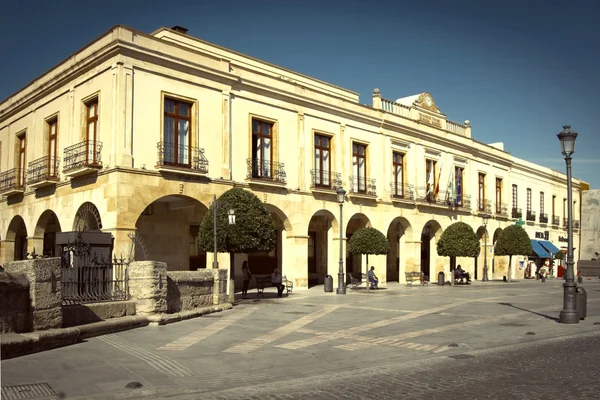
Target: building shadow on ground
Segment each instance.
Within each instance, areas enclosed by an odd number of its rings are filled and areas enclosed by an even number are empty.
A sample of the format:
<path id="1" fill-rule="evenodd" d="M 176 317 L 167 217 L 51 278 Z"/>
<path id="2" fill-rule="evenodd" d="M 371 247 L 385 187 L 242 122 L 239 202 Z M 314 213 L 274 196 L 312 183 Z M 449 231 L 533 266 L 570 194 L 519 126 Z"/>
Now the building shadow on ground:
<path id="1" fill-rule="evenodd" d="M 554 321 L 558 323 L 560 318 L 552 316 L 533 311 L 523 308 L 514 305 L 510 303 L 506 303 L 500 302 L 502 303 L 498 303 L 498 304 L 514 308 L 519 310 L 528 312 Z"/>

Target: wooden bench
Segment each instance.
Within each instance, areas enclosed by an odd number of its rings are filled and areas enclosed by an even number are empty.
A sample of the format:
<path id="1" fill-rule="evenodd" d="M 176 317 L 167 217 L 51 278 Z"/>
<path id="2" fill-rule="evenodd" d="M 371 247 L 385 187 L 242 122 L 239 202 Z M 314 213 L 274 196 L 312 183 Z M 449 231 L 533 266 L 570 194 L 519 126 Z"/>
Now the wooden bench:
<path id="1" fill-rule="evenodd" d="M 455 269 L 454 274 L 454 283 L 457 284 L 470 284 L 470 274 L 467 272 L 461 273 Z M 466 279 L 466 282 L 463 281 Z"/>
<path id="2" fill-rule="evenodd" d="M 270 287 L 276 287 L 271 280 L 271 275 L 260 276 L 258 275 L 254 275 L 255 280 L 256 284 L 257 293 L 257 297 L 261 295 L 264 297 L 264 289 Z M 288 280 L 286 276 L 282 276 L 282 285 L 284 285 L 284 289 L 287 295 L 291 294 L 293 290 L 293 281 Z"/>
<path id="3" fill-rule="evenodd" d="M 356 273 L 348 273 L 348 277 L 350 278 L 351 289 L 353 290 L 357 290 L 359 285 L 363 284 L 364 283 L 363 278 L 363 274 L 360 272 Z"/>
<path id="4" fill-rule="evenodd" d="M 424 273 L 420 271 L 411 271 L 405 273 L 406 279 L 406 286 L 408 287 L 412 287 L 414 282 L 418 281 L 420 285 L 424 285 L 429 283 L 429 277 L 424 275 Z"/>

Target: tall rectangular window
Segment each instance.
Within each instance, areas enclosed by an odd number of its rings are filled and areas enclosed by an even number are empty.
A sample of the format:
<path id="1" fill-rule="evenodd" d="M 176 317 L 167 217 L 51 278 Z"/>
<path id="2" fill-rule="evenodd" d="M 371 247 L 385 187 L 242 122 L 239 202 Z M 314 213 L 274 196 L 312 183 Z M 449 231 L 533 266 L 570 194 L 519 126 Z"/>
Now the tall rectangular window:
<path id="1" fill-rule="evenodd" d="M 98 100 L 96 99 L 86 104 L 87 109 L 86 118 L 86 140 L 87 144 L 86 161 L 87 164 L 94 164 L 98 162 L 99 155 L 96 151 L 96 145 L 98 138 Z"/>
<path id="2" fill-rule="evenodd" d="M 540 211 L 539 209 L 540 215 L 544 213 L 544 192 L 540 192 Z"/>
<path id="3" fill-rule="evenodd" d="M 479 211 L 485 211 L 485 201 L 486 203 L 485 194 L 485 174 L 483 173 L 479 173 L 478 176 L 478 199 Z"/>
<path id="4" fill-rule="evenodd" d="M 165 164 L 186 167 L 191 167 L 191 114 L 192 104 L 173 99 L 164 98 L 164 122 L 163 139 L 164 153 L 163 155 Z"/>
<path id="5" fill-rule="evenodd" d="M 563 200 L 563 207 L 562 214 L 564 219 L 566 220 L 568 216 L 567 215 L 567 200 L 565 197 Z"/>
<path id="6" fill-rule="evenodd" d="M 26 132 L 18 136 L 19 149 L 18 158 L 18 166 L 17 183 L 19 187 L 24 187 L 26 180 Z"/>
<path id="7" fill-rule="evenodd" d="M 529 188 L 528 188 L 526 193 L 527 199 L 526 197 L 527 207 L 527 211 L 528 213 L 531 212 L 532 208 L 532 190 Z"/>
<path id="8" fill-rule="evenodd" d="M 330 167 L 331 163 L 330 154 L 330 138 L 325 136 L 316 134 L 314 138 L 314 186 L 330 187 Z"/>
<path id="9" fill-rule="evenodd" d="M 393 191 L 392 195 L 395 197 L 403 197 L 404 195 L 403 185 L 404 155 L 397 152 L 393 152 L 393 163 L 392 167 L 393 179 Z"/>
<path id="10" fill-rule="evenodd" d="M 252 173 L 254 178 L 272 178 L 273 145 L 273 123 L 252 118 Z"/>
<path id="11" fill-rule="evenodd" d="M 353 143 L 353 168 L 352 172 L 354 176 L 353 181 L 353 191 L 360 193 L 366 193 L 366 145 L 355 143 Z"/>
<path id="12" fill-rule="evenodd" d="M 55 178 L 58 176 L 57 165 L 58 167 L 57 154 L 57 146 L 58 124 L 58 120 L 59 119 L 55 118 L 48 122 L 48 141 L 49 145 L 48 154 L 49 157 L 48 162 L 48 178 Z"/>
<path id="13" fill-rule="evenodd" d="M 512 184 L 512 207 L 515 212 L 517 211 L 518 207 L 518 189 L 517 185 Z"/>
<path id="14" fill-rule="evenodd" d="M 464 168 L 456 166 L 455 168 L 454 175 L 455 187 L 454 189 L 456 193 L 455 201 L 455 205 L 461 207 L 463 206 L 463 184 Z"/>
<path id="15" fill-rule="evenodd" d="M 496 186 L 495 184 L 496 192 L 496 213 L 498 214 L 502 213 L 502 178 L 496 178 Z"/>
<path id="16" fill-rule="evenodd" d="M 435 175 L 436 165 L 436 161 L 427 159 L 426 162 L 426 201 L 433 201 L 435 197 L 434 193 L 436 185 L 436 179 Z"/>
<path id="17" fill-rule="evenodd" d="M 555 203 L 556 201 L 556 195 L 553 195 L 552 198 L 552 215 L 554 220 L 554 217 L 556 217 Z"/>

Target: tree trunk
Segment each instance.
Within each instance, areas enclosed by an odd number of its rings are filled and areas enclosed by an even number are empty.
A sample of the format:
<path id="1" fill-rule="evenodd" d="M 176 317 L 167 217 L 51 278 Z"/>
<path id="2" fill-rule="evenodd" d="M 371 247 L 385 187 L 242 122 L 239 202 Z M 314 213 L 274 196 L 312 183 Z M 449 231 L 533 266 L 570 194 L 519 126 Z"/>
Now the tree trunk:
<path id="1" fill-rule="evenodd" d="M 234 269 L 235 271 L 234 264 L 235 254 L 234 252 L 230 252 L 230 262 L 229 273 L 230 281 L 229 283 L 231 287 L 232 292 L 234 293 L 235 291 L 235 284 Z"/>
<path id="2" fill-rule="evenodd" d="M 509 255 L 509 262 L 507 270 L 507 282 L 510 282 L 511 280 L 512 259 L 512 255 Z"/>
<path id="3" fill-rule="evenodd" d="M 365 275 L 366 283 L 366 288 L 367 294 L 369 291 L 370 283 L 368 277 L 369 266 L 368 259 L 368 255 L 370 254 L 366 254 L 366 277 Z"/>

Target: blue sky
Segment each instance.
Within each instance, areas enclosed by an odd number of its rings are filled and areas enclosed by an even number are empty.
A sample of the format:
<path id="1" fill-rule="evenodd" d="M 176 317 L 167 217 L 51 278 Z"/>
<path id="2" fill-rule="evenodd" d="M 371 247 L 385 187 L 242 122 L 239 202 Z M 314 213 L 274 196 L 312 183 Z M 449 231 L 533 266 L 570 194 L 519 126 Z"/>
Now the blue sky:
<path id="1" fill-rule="evenodd" d="M 0 99 L 5 98 L 115 25 L 121 24 L 149 33 L 162 26 L 183 25 L 194 36 L 358 92 L 362 103 L 371 104 L 372 89 L 379 88 L 383 97 L 391 100 L 425 91 L 432 92 L 438 106 L 449 119 L 459 122 L 469 119 L 473 127 L 473 138 L 484 143 L 505 142 L 505 150 L 516 156 L 561 171 L 566 170 L 556 135 L 566 123 L 579 133 L 573 161 L 573 175 L 590 183 L 593 188 L 600 188 L 600 98 L 600 0 L 515 0 L 493 1 L 470 0 L 384 1 L 328 0 L 278 1 L 252 0 L 167 2 L 130 0 L 126 1 L 106 0 L 94 3 L 68 0 L 22 0 L 3 5 L 0 20 L 3 59 L 0 65 Z"/>

